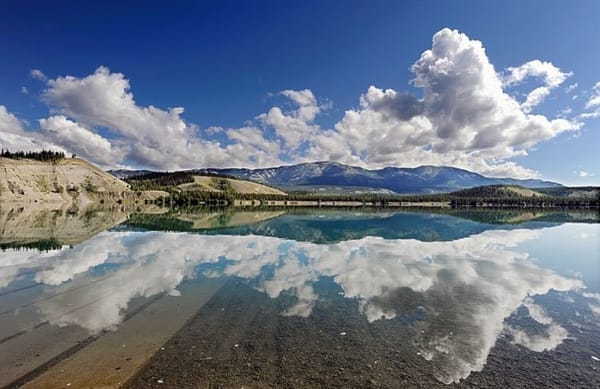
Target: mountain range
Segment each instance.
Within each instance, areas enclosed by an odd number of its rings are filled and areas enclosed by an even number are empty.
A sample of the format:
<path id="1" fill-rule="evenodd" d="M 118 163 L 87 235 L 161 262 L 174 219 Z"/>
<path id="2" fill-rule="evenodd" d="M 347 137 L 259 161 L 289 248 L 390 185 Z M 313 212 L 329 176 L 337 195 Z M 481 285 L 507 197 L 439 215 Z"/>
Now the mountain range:
<path id="1" fill-rule="evenodd" d="M 466 170 L 452 167 L 440 166 L 422 166 L 414 168 L 406 168 L 390 167 L 374 170 L 332 162 L 314 162 L 287 166 L 257 169 L 235 168 L 220 168 L 194 169 L 193 172 L 199 174 L 219 174 L 259 182 L 286 190 L 327 191 L 333 188 L 339 192 L 345 190 L 353 192 L 380 192 L 404 194 L 424 194 L 456 191 L 462 189 L 486 185 L 518 185 L 529 188 L 556 187 L 562 187 L 559 183 L 534 179 L 492 178 Z M 109 172 L 120 178 L 124 178 L 150 172 L 131 170 L 115 170 Z"/>

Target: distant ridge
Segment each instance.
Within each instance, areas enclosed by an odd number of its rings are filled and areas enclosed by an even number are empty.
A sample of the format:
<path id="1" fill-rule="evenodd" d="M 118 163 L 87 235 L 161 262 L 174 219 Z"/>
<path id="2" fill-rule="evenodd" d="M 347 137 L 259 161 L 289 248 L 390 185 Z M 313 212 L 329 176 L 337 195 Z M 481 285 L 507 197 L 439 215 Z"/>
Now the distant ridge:
<path id="1" fill-rule="evenodd" d="M 135 176 L 151 173 L 155 172 L 156 171 L 146 170 L 138 170 L 120 169 L 117 169 L 113 170 L 109 170 L 108 173 L 109 173 L 116 177 L 120 179 L 123 179 Z"/>
<path id="2" fill-rule="evenodd" d="M 225 175 L 267 184 L 288 191 L 292 190 L 303 191 L 321 191 L 333 187 L 338 189 L 351 188 L 364 188 L 366 192 L 385 190 L 400 194 L 426 194 L 455 191 L 485 185 L 517 185 L 528 188 L 538 188 L 563 187 L 559 183 L 534 179 L 492 178 L 466 170 L 452 167 L 440 166 L 421 166 L 414 168 L 405 168 L 389 167 L 373 170 L 366 169 L 334 162 L 315 162 L 286 166 L 257 169 L 233 168 L 217 168 L 195 169 L 195 173 L 208 173 Z M 148 171 L 131 171 L 119 170 L 109 172 L 121 178 L 137 175 Z"/>

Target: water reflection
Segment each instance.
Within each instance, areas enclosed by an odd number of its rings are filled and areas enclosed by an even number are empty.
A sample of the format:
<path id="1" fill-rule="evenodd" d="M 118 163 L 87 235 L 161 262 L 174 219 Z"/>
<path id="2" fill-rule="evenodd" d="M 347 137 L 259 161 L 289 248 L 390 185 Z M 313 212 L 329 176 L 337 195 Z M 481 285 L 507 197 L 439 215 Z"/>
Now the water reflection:
<path id="1" fill-rule="evenodd" d="M 172 210 L 161 214 L 133 214 L 125 224 L 131 228 L 202 233 L 204 234 L 253 235 L 271 236 L 315 243 L 331 243 L 370 236 L 377 236 L 388 239 L 416 239 L 426 241 L 446 241 L 458 239 L 492 229 L 535 228 L 555 226 L 567 221 L 590 222 L 597 222 L 597 215 L 589 212 L 528 212 L 504 210 L 493 211 L 479 210 L 473 211 L 439 210 L 443 213 L 409 212 L 399 212 L 388 209 L 350 210 L 345 211 L 326 209 L 290 210 L 286 212 L 236 212 L 232 210 L 224 210 L 217 212 L 205 209 Z"/>
<path id="2" fill-rule="evenodd" d="M 43 249 L 57 248 L 61 245 L 72 245 L 80 243 L 92 237 L 100 232 L 126 220 L 131 210 L 127 212 L 124 206 L 113 207 L 92 205 L 82 209 L 62 203 L 29 203 L 25 205 L 10 204 L 0 204 L 0 247 L 4 248 L 19 247 L 29 247 Z"/>
<path id="3" fill-rule="evenodd" d="M 33 302 L 17 302 L 10 306 L 3 305 L 2 314 L 19 315 L 23 307 L 33 305 L 40 321 L 59 326 L 76 325 L 95 333 L 116 328 L 123 319 L 128 306 L 135 297 L 148 297 L 163 293 L 178 296 L 178 286 L 184 281 L 204 277 L 239 277 L 274 299 L 285 293 L 295 297 L 280 313 L 286 316 L 308 317 L 321 298 L 313 286 L 320 280 L 330 278 L 348 299 L 356 301 L 359 310 L 369 322 L 413 317 L 413 337 L 408 339 L 431 364 L 436 378 L 445 383 L 456 382 L 481 368 L 500 334 L 510 334 L 514 342 L 534 351 L 552 350 L 569 335 L 534 299 L 552 290 L 564 292 L 584 289 L 586 285 L 580 277 L 561 274 L 545 268 L 522 247 L 530 242 L 542 242 L 556 226 L 539 229 L 488 230 L 451 241 L 422 241 L 414 239 L 387 239 L 371 236 L 325 244 L 254 235 L 205 235 L 182 233 L 126 231 L 119 230 L 103 232 L 77 246 L 49 252 L 7 251 L 2 254 L 0 266 L 0 286 L 4 288 L 28 281 L 43 284 L 43 289 Z M 541 325 L 542 331 L 533 334 L 505 322 L 520 306 L 526 308 L 530 318 Z M 586 233 L 598 240 L 598 225 L 587 225 Z M 583 291 L 593 310 L 597 294 Z"/>

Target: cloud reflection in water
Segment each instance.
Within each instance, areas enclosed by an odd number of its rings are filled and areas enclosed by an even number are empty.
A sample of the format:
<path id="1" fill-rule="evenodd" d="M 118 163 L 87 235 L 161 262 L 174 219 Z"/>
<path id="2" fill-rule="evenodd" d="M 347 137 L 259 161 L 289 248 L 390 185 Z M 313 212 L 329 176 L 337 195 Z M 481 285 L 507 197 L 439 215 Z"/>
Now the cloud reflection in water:
<path id="1" fill-rule="evenodd" d="M 423 242 L 415 240 L 393 240 L 371 237 L 325 245 L 261 236 L 209 236 L 179 233 L 147 232 L 105 232 L 73 248 L 47 253 L 11 252 L 0 266 L 0 278 L 6 286 L 24 270 L 33 270 L 35 280 L 48 286 L 46 293 L 57 296 L 36 304 L 43 319 L 60 326 L 75 324 L 94 332 L 115 328 L 123 319 L 124 313 L 133 297 L 148 297 L 161 293 L 178 294 L 176 289 L 183 280 L 197 277 L 201 264 L 204 276 L 234 276 L 257 281 L 255 286 L 273 299 L 288 290 L 297 298 L 297 303 L 284 310 L 281 314 L 308 317 L 319 298 L 312 285 L 322 276 L 331 277 L 342 289 L 346 297 L 356 299 L 360 310 L 370 322 L 397 317 L 419 310 L 424 312 L 424 319 L 416 324 L 416 335 L 412 341 L 425 359 L 430 360 L 437 378 L 444 383 L 455 382 L 482 368 L 499 335 L 505 330 L 513 336 L 513 341 L 537 352 L 556 347 L 569 334 L 531 300 L 531 296 L 544 295 L 551 290 L 566 291 L 583 288 L 582 280 L 562 276 L 540 267 L 528 254 L 517 249 L 518 244 L 541 237 L 543 230 L 516 229 L 491 231 L 448 242 Z M 530 316 L 544 326 L 546 334 L 530 336 L 521 330 L 505 326 L 505 320 L 524 303 Z M 93 282 L 90 286 L 70 292 L 73 286 Z"/>

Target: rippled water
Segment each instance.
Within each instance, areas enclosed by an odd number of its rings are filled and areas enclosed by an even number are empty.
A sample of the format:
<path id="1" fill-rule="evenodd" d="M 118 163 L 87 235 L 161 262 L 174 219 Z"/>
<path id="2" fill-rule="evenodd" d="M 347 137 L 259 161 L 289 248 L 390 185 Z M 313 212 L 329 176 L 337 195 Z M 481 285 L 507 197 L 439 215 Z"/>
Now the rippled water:
<path id="1" fill-rule="evenodd" d="M 60 236 L 49 236 L 59 228 L 40 229 L 45 236 L 35 237 L 33 225 L 24 235 L 3 236 L 4 251 L 0 255 L 0 385 L 28 383 L 32 386 L 173 386 L 357 386 L 389 387 L 457 384 L 465 386 L 600 386 L 600 225 L 594 213 L 549 214 L 476 212 L 447 214 L 412 212 L 343 212 L 339 211 L 215 213 L 205 212 L 127 215 L 127 221 L 77 241 L 77 233 L 69 233 L 70 245 L 62 245 Z M 88 225 L 96 220 L 120 220 L 101 213 L 89 216 Z M 41 240 L 62 248 L 38 251 Z"/>

